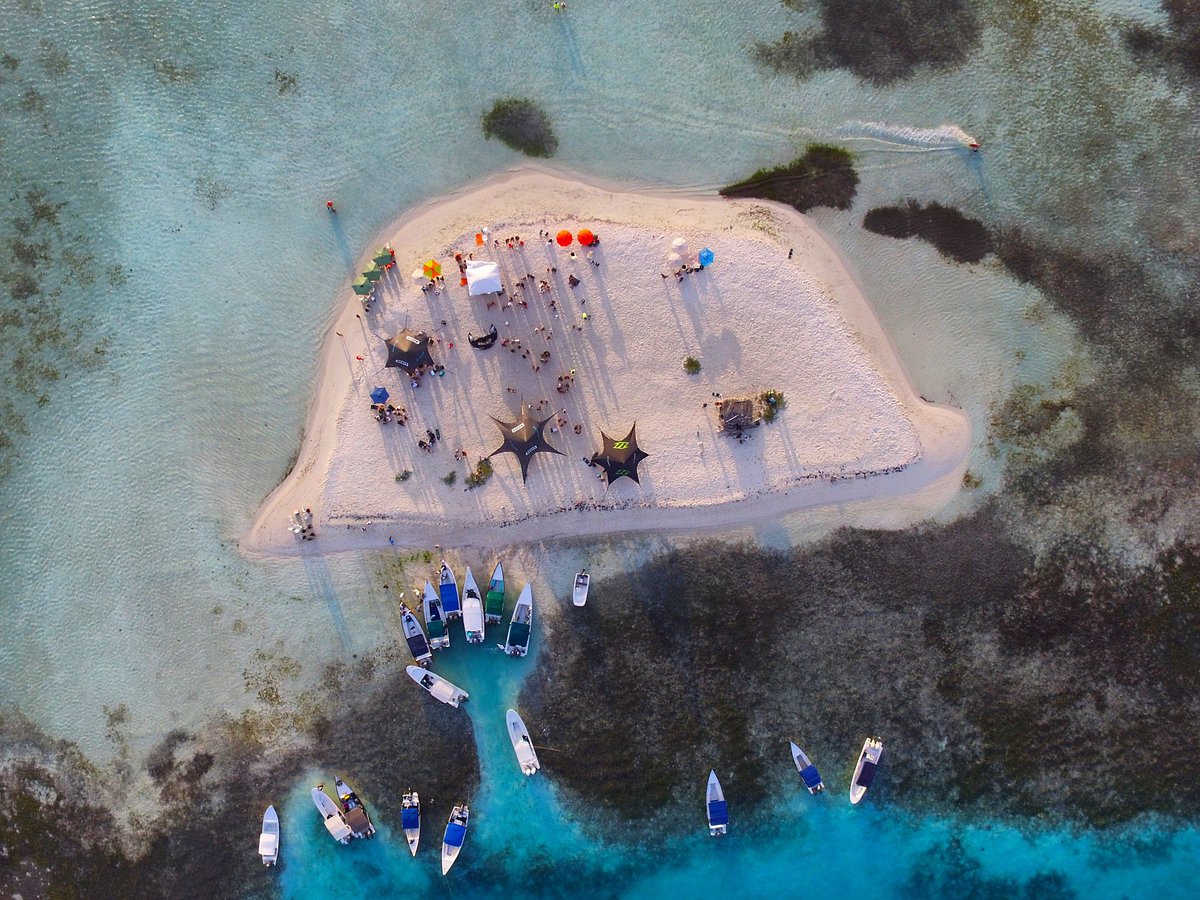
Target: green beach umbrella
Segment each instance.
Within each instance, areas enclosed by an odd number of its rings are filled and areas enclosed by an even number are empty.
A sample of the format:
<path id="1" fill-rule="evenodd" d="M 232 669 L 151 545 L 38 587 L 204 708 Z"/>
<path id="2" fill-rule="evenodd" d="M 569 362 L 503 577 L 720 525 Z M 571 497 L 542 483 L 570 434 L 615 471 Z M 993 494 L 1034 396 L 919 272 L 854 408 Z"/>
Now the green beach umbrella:
<path id="1" fill-rule="evenodd" d="M 365 276 L 361 276 L 352 282 L 352 288 L 356 294 L 363 295 L 371 294 L 373 288 L 372 284 Z"/>
<path id="2" fill-rule="evenodd" d="M 383 276 L 383 272 L 378 266 L 374 266 L 369 269 L 363 271 L 363 276 L 372 282 L 378 282 Z"/>
<path id="3" fill-rule="evenodd" d="M 389 264 L 393 261 L 393 257 L 391 251 L 386 248 L 379 248 L 373 257 L 373 260 L 377 265 L 382 266 Z"/>

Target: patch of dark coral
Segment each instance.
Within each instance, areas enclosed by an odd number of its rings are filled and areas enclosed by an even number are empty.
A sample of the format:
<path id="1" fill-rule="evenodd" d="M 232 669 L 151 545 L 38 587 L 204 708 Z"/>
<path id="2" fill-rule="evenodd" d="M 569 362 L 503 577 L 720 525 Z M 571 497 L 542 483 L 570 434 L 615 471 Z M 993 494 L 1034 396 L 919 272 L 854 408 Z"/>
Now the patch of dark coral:
<path id="1" fill-rule="evenodd" d="M 1137 61 L 1147 66 L 1167 66 L 1181 72 L 1191 79 L 1200 79 L 1200 0 L 1162 0 L 1161 6 L 1167 15 L 1167 25 L 1165 30 L 1138 23 L 1128 25 L 1123 35 L 1126 46 Z"/>
<path id="2" fill-rule="evenodd" d="M 843 531 L 822 544 L 785 554 L 719 543 L 666 554 L 638 570 L 596 583 L 606 602 L 583 609 L 566 632 L 553 632 L 521 694 L 522 708 L 545 729 L 543 768 L 567 787 L 577 805 L 629 818 L 687 819 L 709 767 L 718 769 L 732 808 L 747 819 L 764 813 L 774 792 L 794 783 L 786 741 L 797 738 L 821 767 L 830 791 L 843 792 L 863 737 L 881 733 L 888 748 L 883 772 L 873 791 L 876 801 L 957 813 L 1036 815 L 1108 826 L 1146 812 L 1191 816 L 1200 808 L 1200 764 L 1185 753 L 1163 762 L 1159 738 L 1199 714 L 1195 669 L 1200 600 L 1174 611 L 1164 598 L 1126 596 L 1134 577 L 1116 564 L 1087 584 L 1086 602 L 1076 583 L 1088 549 L 1070 546 L 1040 562 L 1011 539 L 1005 517 L 995 503 L 959 523 L 898 533 Z M 1181 558 L 1162 583 L 1194 587 L 1200 556 Z M 1129 780 L 1130 771 L 1166 772 L 1170 778 Z"/>
<path id="3" fill-rule="evenodd" d="M 937 843 L 926 851 L 917 862 L 910 876 L 900 889 L 899 896 L 908 900 L 923 900 L 934 897 L 974 898 L 980 900 L 991 898 L 1010 900 L 1071 900 L 1078 895 L 1067 883 L 1063 874 L 1055 872 L 1040 872 L 1024 880 L 1001 876 L 989 876 L 985 874 L 979 861 L 969 853 L 957 836 Z"/>
<path id="4" fill-rule="evenodd" d="M 820 27 L 800 32 L 787 32 L 776 42 L 758 44 L 754 50 L 759 60 L 773 69 L 803 79 L 822 69 L 844 68 L 870 84 L 887 85 L 925 71 L 945 71 L 961 66 L 980 43 L 981 25 L 974 0 L 815 0 L 821 19 Z"/>
<path id="5" fill-rule="evenodd" d="M 482 116 L 482 129 L 486 139 L 497 138 L 511 148 L 533 157 L 549 158 L 556 152 L 558 144 L 548 114 L 532 100 L 520 98 L 508 98 L 497 101 L 490 110 Z"/>
<path id="6" fill-rule="evenodd" d="M 321 708 L 339 710 L 337 717 L 295 724 L 306 728 L 306 742 L 279 746 L 257 726 L 254 715 L 222 721 L 195 735 L 173 730 L 154 750 L 146 763 L 167 807 L 156 820 L 144 824 L 135 838 L 145 849 L 132 858 L 127 855 L 128 838 L 107 808 L 109 781 L 68 743 L 49 739 L 17 714 L 0 715 L 0 746 L 13 762 L 0 769 L 0 847 L 0 888 L 7 893 L 23 888 L 25 896 L 211 897 L 216 896 L 275 897 L 278 885 L 253 854 L 246 854 L 244 835 L 255 829 L 265 807 L 280 800 L 304 771 L 312 769 L 348 778 L 363 797 L 376 819 L 398 829 L 402 791 L 416 786 L 429 797 L 471 796 L 478 788 L 479 773 L 468 719 L 412 690 L 403 669 L 395 666 L 348 690 L 337 679 Z"/>
<path id="7" fill-rule="evenodd" d="M 788 204 L 802 213 L 821 206 L 844 210 L 850 208 L 857 190 L 859 178 L 854 168 L 852 154 L 843 148 L 820 144 L 809 144 L 804 155 L 788 164 L 770 169 L 761 169 L 746 179 L 721 189 L 719 194 L 729 197 L 748 197 L 764 199 Z"/>
<path id="8" fill-rule="evenodd" d="M 923 205 L 913 199 L 902 205 L 873 208 L 864 217 L 863 226 L 869 231 L 886 236 L 902 239 L 918 237 L 933 245 L 942 255 L 957 262 L 978 263 L 994 250 L 991 235 L 980 220 L 969 218 L 956 209 L 933 202 Z"/>

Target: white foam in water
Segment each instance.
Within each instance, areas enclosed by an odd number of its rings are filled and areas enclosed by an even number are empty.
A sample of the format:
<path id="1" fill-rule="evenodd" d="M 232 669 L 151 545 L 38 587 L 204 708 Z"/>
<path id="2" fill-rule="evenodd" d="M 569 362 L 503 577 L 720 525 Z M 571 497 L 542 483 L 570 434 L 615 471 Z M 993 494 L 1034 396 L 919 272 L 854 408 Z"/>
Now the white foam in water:
<path id="1" fill-rule="evenodd" d="M 957 125 L 948 124 L 932 128 L 922 128 L 874 122 L 850 121 L 837 130 L 844 138 L 872 141 L 898 148 L 908 148 L 925 151 L 977 149 L 980 142 Z"/>

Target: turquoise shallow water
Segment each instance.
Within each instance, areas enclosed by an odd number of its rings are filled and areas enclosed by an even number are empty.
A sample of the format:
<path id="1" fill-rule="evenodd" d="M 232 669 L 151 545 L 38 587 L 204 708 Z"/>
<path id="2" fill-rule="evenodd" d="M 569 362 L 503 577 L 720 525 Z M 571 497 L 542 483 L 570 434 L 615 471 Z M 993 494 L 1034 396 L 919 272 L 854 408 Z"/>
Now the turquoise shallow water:
<path id="1" fill-rule="evenodd" d="M 942 262 L 931 249 L 869 235 L 858 226 L 865 208 L 904 197 L 935 198 L 1004 221 L 1059 229 L 1065 242 L 1124 248 L 1148 257 L 1145 227 L 1188 229 L 1197 187 L 1171 175 L 1172 147 L 1198 130 L 1190 95 L 1130 66 L 1106 22 L 1109 9 L 1157 22 L 1154 4 L 1059 6 L 1029 35 L 989 18 L 980 48 L 960 70 L 873 89 L 836 71 L 799 84 L 756 67 L 748 50 L 804 20 L 774 2 L 575 3 L 559 17 L 534 0 L 498 5 L 342 2 L 300 12 L 285 3 L 187 5 L 4 1 L 0 95 L 5 244 L 22 236 L 32 194 L 63 207 L 37 230 L 47 258 L 33 270 L 48 301 L 43 316 L 83 334 L 54 352 L 68 377 L 33 391 L 5 388 L 19 419 L 11 471 L 0 483 L 5 539 L 0 551 L 0 604 L 7 624 L 0 650 L 0 694 L 48 729 L 104 760 L 116 750 L 105 736 L 105 708 L 128 707 L 128 743 L 136 755 L 173 726 L 198 727 L 213 713 L 254 704 L 243 673 L 260 669 L 259 651 L 301 661 L 297 691 L 331 658 L 369 649 L 392 634 L 394 615 L 363 559 L 247 563 L 233 544 L 294 453 L 313 386 L 313 360 L 330 310 L 354 260 L 403 208 L 519 162 L 504 146 L 480 139 L 479 114 L 497 96 L 535 96 L 550 112 L 561 143 L 556 165 L 588 175 L 675 190 L 708 189 L 790 156 L 809 139 L 835 139 L 849 120 L 926 127 L 955 122 L 984 141 L 981 157 L 854 142 L 863 181 L 854 211 L 816 213 L 857 272 L 921 394 L 962 403 L 981 432 L 992 404 L 1017 382 L 1052 382 L 1075 347 L 1069 330 L 1034 293 L 985 266 L 969 270 Z M 922 871 L 937 879 L 967 868 L 986 880 L 1059 872 L 1072 889 L 1095 896 L 1176 895 L 1200 848 L 1194 831 L 1163 837 L 1150 825 L 1117 842 L 1055 831 L 1032 838 L 999 826 L 913 818 L 888 810 L 846 808 L 839 796 L 786 801 L 776 830 L 711 843 L 702 835 L 632 859 L 583 836 L 543 778 L 521 779 L 502 727 L 526 664 L 458 651 L 445 671 L 468 686 L 485 784 L 452 893 L 485 893 L 536 860 L 628 897 L 698 887 L 816 897 L 856 888 L 892 894 Z M 305 897 L 359 878 L 383 895 L 437 881 L 431 831 L 418 861 L 387 833 L 368 846 L 334 847 L 312 813 L 304 781 L 284 803 L 284 893 Z M 96 368 L 68 362 L 102 339 L 108 351 Z M 989 478 L 999 467 L 980 446 L 971 463 Z M 530 892 L 568 893 L 549 875 Z M 33 332 L 8 328 L 4 341 L 33 343 Z M 322 207 L 331 195 L 341 211 L 333 222 Z"/>

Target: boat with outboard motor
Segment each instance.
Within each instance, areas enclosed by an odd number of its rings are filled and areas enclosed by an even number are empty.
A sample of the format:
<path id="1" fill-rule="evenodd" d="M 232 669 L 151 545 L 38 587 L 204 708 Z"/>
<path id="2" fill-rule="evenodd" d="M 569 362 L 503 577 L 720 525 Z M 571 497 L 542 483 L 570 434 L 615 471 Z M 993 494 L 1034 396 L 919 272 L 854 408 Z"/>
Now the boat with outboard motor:
<path id="1" fill-rule="evenodd" d="M 506 717 L 506 721 L 509 734 L 517 759 L 523 773 L 527 776 L 535 774 L 540 768 L 540 763 L 527 728 L 519 714 L 513 709 L 508 709 Z"/>
<path id="2" fill-rule="evenodd" d="M 323 784 L 319 784 L 311 790 L 311 796 L 324 821 L 324 825 L 331 836 L 340 843 L 348 845 L 353 835 L 353 831 L 347 823 L 339 806 L 325 793 Z"/>
<path id="3" fill-rule="evenodd" d="M 269 867 L 277 864 L 279 856 L 281 840 L 280 824 L 278 816 L 273 805 L 267 807 L 262 820 L 262 829 L 259 842 L 259 854 L 264 865 Z"/>
<path id="4" fill-rule="evenodd" d="M 442 559 L 439 571 L 439 591 L 442 603 L 443 613 L 447 621 L 459 618 L 462 614 L 460 602 L 460 597 L 456 577 L 446 562 Z"/>
<path id="5" fill-rule="evenodd" d="M 450 647 L 450 635 L 444 618 L 440 595 L 427 579 L 424 584 L 423 597 L 423 609 L 431 650 L 444 649 Z"/>
<path id="6" fill-rule="evenodd" d="M 420 686 L 430 693 L 434 698 L 458 709 L 460 703 L 469 699 L 469 694 L 446 679 L 434 673 L 410 664 L 406 669 L 407 674 Z"/>
<path id="7" fill-rule="evenodd" d="M 509 655 L 515 657 L 523 657 L 527 654 L 531 635 L 532 617 L 532 590 L 530 585 L 526 584 L 522 590 L 512 614 L 505 644 L 500 646 Z"/>
<path id="8" fill-rule="evenodd" d="M 490 579 L 486 596 L 485 613 L 485 623 L 501 623 L 503 616 L 505 583 L 502 563 L 498 562 Z"/>
<path id="9" fill-rule="evenodd" d="M 855 769 L 850 788 L 850 799 L 852 804 L 857 804 L 863 797 L 873 782 L 881 758 L 883 747 L 881 739 L 877 737 L 865 739 L 862 750 Z"/>
<path id="10" fill-rule="evenodd" d="M 706 793 L 706 806 L 709 830 L 710 836 L 721 836 L 727 834 L 728 822 L 728 811 L 722 788 L 714 770 L 711 769 L 707 784 Z"/>
<path id="11" fill-rule="evenodd" d="M 442 850 L 442 874 L 446 875 L 457 859 L 464 843 L 469 817 L 469 808 L 467 803 L 455 805 L 449 818 L 444 835 Z"/>
<path id="12" fill-rule="evenodd" d="M 432 656 L 429 643 L 416 615 L 402 601 L 401 605 L 402 621 L 402 629 L 409 649 L 418 665 L 427 666 Z"/>
<path id="13" fill-rule="evenodd" d="M 414 791 L 409 791 L 404 793 L 402 800 L 401 823 L 410 852 L 415 858 L 420 836 L 420 799 L 418 793 Z"/>
<path id="14" fill-rule="evenodd" d="M 815 766 L 800 747 L 795 742 L 789 742 L 794 762 L 805 785 L 811 794 L 821 793 L 824 789 L 823 782 Z"/>
<path id="15" fill-rule="evenodd" d="M 484 642 L 485 621 L 484 616 L 483 603 L 478 586 L 474 579 L 469 566 L 465 573 L 463 589 L 462 607 L 464 628 L 467 642 L 477 644 Z"/>
<path id="16" fill-rule="evenodd" d="M 355 838 L 369 839 L 375 835 L 375 829 L 366 811 L 365 806 L 357 795 L 344 780 L 337 778 L 335 782 L 335 789 L 342 806 L 343 815 Z"/>
<path id="17" fill-rule="evenodd" d="M 575 576 L 573 591 L 573 605 L 577 607 L 582 607 L 586 605 L 590 583 L 590 575 L 585 569 Z"/>

